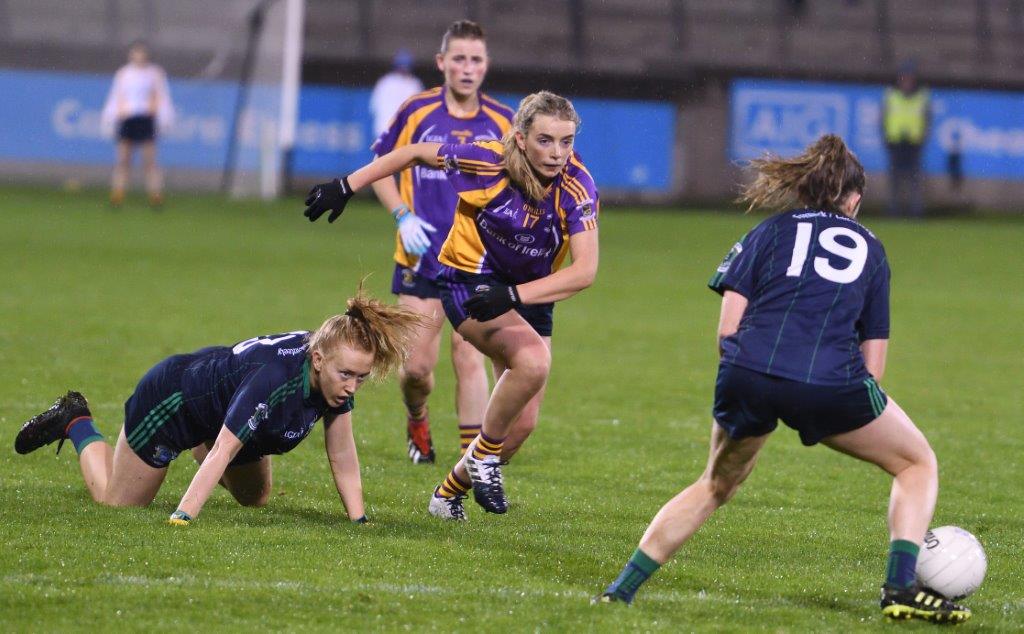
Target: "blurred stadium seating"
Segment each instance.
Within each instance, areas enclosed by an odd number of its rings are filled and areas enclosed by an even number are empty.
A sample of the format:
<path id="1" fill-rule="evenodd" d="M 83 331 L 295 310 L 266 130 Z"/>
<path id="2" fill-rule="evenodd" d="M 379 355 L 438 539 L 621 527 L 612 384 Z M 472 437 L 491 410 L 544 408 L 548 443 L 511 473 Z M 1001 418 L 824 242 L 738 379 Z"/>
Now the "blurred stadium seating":
<path id="1" fill-rule="evenodd" d="M 428 83 L 437 79 L 432 61 L 439 35 L 451 20 L 467 17 L 486 25 L 494 64 L 486 87 L 492 92 L 520 94 L 545 87 L 577 97 L 657 100 L 679 108 L 670 188 L 657 192 L 624 191 L 628 198 L 657 201 L 720 200 L 729 196 L 737 176 L 734 152 L 730 151 L 732 81 L 737 78 L 765 78 L 881 85 L 891 81 L 900 62 L 913 59 L 925 84 L 938 88 L 1024 90 L 1024 55 L 1019 44 L 1024 34 L 1024 1 L 1015 0 L 548 0 L 435 2 L 427 0 L 307 0 L 303 77 L 305 84 L 366 87 L 385 70 L 394 51 L 403 46 L 415 54 L 417 73 Z M 146 37 L 173 78 L 234 80 L 244 55 L 246 18 L 257 0 L 216 0 L 217 11 L 210 11 L 211 0 L 76 0 L 3 0 L 0 4 L 0 68 L 109 74 L 122 61 L 125 44 L 139 36 Z M 989 177 L 983 166 L 971 174 L 963 196 L 982 206 L 1014 208 L 1024 190 L 1024 173 L 1008 178 L 1004 170 Z M 948 196 L 936 167 L 930 185 L 930 199 L 949 206 L 964 202 Z M 979 145 L 1011 146 L 1015 162 L 1020 124 L 1007 139 L 984 137 Z"/>

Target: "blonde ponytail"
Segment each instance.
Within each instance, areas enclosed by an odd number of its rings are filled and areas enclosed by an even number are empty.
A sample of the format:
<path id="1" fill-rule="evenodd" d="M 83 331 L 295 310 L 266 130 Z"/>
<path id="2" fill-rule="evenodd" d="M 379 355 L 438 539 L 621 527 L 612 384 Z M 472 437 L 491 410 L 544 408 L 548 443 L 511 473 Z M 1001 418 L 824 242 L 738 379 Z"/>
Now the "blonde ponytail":
<path id="1" fill-rule="evenodd" d="M 322 355 L 327 356 L 342 343 L 373 354 L 372 376 L 376 379 L 382 379 L 399 367 L 407 356 L 418 327 L 425 323 L 424 318 L 417 313 L 401 307 L 387 304 L 365 295 L 360 287 L 356 295 L 347 301 L 346 313 L 328 318 L 309 338 L 309 354 L 318 349 Z"/>

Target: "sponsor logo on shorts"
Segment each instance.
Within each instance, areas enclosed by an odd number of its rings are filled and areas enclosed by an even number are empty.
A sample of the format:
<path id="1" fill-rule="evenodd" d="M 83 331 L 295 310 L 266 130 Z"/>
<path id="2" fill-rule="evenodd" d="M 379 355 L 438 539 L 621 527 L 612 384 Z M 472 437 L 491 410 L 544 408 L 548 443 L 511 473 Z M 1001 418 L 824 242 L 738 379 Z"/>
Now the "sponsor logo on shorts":
<path id="1" fill-rule="evenodd" d="M 402 279 L 401 283 L 403 287 L 410 288 L 415 288 L 415 278 L 414 271 L 410 268 L 406 268 L 402 270 Z"/>
<path id="2" fill-rule="evenodd" d="M 175 459 L 180 453 L 164 445 L 157 445 L 154 449 L 152 456 L 152 461 L 165 466 Z"/>

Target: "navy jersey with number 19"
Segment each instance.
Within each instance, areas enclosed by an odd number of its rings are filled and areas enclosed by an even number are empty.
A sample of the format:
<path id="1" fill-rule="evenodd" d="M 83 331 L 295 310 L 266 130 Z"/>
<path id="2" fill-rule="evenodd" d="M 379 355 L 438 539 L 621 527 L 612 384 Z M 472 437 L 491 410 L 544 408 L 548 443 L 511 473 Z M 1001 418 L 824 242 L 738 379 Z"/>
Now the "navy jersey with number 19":
<path id="1" fill-rule="evenodd" d="M 882 244 L 869 230 L 851 218 L 839 214 L 805 209 L 777 214 L 755 227 L 733 247 L 709 282 L 709 287 L 721 294 L 730 289 L 744 296 L 749 302 L 736 334 L 724 339 L 722 362 L 801 382 L 824 385 L 848 385 L 869 378 L 859 346 L 863 340 L 889 338 L 889 291 L 890 271 Z"/>

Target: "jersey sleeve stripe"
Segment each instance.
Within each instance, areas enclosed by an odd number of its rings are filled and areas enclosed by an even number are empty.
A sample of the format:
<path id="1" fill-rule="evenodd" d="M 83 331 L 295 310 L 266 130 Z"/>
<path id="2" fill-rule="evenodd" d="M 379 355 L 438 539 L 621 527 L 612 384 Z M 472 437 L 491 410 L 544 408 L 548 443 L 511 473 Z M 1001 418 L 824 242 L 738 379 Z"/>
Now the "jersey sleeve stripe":
<path id="1" fill-rule="evenodd" d="M 582 204 L 587 200 L 587 196 L 585 190 L 581 184 L 568 174 L 563 174 L 563 184 L 565 189 L 571 194 L 577 205 Z"/>

